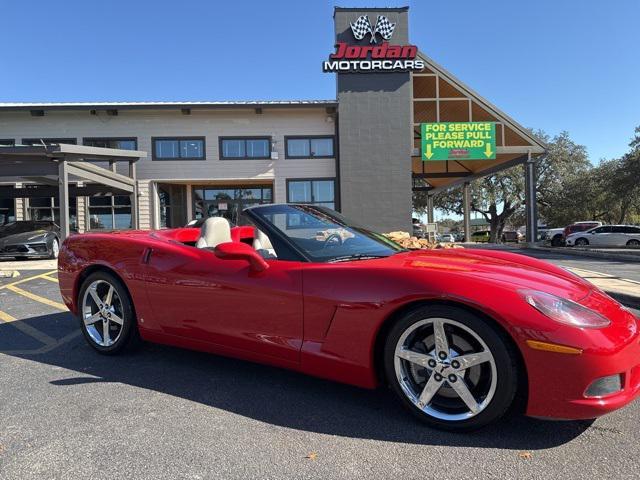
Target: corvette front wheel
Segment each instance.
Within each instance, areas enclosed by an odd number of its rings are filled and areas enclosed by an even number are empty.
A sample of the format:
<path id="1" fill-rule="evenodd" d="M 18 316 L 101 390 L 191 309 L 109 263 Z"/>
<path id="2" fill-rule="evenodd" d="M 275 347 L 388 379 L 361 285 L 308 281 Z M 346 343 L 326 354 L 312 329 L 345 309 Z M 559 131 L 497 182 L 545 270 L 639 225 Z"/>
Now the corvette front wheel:
<path id="1" fill-rule="evenodd" d="M 396 323 L 386 339 L 384 354 L 384 364 L 386 376 L 391 387 L 406 407 L 421 420 L 433 427 L 453 431 L 467 431 L 477 429 L 497 420 L 505 414 L 515 399 L 518 384 L 516 356 L 504 335 L 482 318 L 464 309 L 446 306 L 427 306 L 412 311 Z"/>

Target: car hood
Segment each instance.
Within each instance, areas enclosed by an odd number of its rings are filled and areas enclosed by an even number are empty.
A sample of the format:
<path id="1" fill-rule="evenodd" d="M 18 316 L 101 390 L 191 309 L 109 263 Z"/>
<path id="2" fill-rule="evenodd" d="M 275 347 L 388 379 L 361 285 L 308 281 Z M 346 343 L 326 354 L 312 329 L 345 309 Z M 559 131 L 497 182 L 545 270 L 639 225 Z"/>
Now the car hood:
<path id="1" fill-rule="evenodd" d="M 38 236 L 39 237 L 50 232 L 43 230 L 35 230 L 33 231 L 19 233 L 11 235 L 4 236 L 0 236 L 0 245 L 4 245 L 21 244 L 29 242 L 32 237 Z"/>
<path id="2" fill-rule="evenodd" d="M 591 284 L 577 276 L 561 268 L 546 262 L 522 255 L 503 251 L 475 249 L 438 249 L 434 250 L 422 250 L 396 254 L 383 260 L 402 268 L 450 274 L 457 277 L 462 281 L 466 279 L 510 284 L 517 288 L 533 289 L 564 297 L 574 301 L 578 301 L 588 296 L 594 288 Z"/>

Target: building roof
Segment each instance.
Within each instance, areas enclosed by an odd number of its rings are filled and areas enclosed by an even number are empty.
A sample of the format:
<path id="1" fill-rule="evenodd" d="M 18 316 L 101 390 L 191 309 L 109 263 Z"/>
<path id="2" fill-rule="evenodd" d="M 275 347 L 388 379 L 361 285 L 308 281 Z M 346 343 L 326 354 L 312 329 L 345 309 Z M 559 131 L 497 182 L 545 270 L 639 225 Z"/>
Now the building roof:
<path id="1" fill-rule="evenodd" d="M 5 164 L 11 163 L 20 164 L 27 160 L 43 160 L 62 159 L 79 161 L 89 159 L 97 160 L 122 161 L 134 162 L 147 156 L 147 152 L 143 151 L 118 149 L 98 147 L 80 145 L 62 144 L 40 145 L 30 145 L 0 146 L 0 160 Z"/>
<path id="2" fill-rule="evenodd" d="M 170 102 L 166 101 L 152 102 L 43 102 L 39 103 L 23 102 L 8 102 L 0 103 L 0 111 L 58 110 L 102 110 L 117 109 L 121 110 L 130 109 L 172 109 L 239 108 L 259 108 L 263 107 L 278 108 L 303 108 L 316 107 L 325 108 L 338 106 L 337 100 L 252 100 L 248 101 L 198 101 Z"/>

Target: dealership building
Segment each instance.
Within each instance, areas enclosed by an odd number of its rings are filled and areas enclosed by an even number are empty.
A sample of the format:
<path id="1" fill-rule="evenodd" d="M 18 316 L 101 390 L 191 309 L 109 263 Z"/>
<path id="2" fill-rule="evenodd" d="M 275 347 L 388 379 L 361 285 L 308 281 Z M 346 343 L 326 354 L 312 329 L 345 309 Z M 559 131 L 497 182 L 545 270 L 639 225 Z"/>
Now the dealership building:
<path id="1" fill-rule="evenodd" d="M 322 100 L 207 102 L 19 103 L 0 103 L 0 224 L 11 219 L 54 219 L 77 231 L 137 228 L 167 228 L 181 226 L 194 219 L 220 214 L 235 222 L 239 211 L 250 205 L 277 202 L 297 202 L 329 206 L 379 231 L 410 229 L 413 191 L 432 193 L 460 184 L 466 207 L 464 220 L 469 221 L 469 181 L 521 163 L 527 183 L 527 227 L 532 236 L 535 231 L 535 160 L 546 148 L 519 124 L 435 62 L 409 41 L 408 8 L 372 9 L 335 8 L 335 45 L 327 45 L 327 58 L 318 59 L 318 75 L 336 75 L 336 99 Z M 480 140 L 465 140 L 459 130 L 464 123 L 482 130 L 486 124 L 491 133 L 470 132 L 468 138 L 491 138 L 473 153 Z M 429 134 L 435 143 L 424 143 Z M 441 155 L 437 146 L 448 149 Z"/>

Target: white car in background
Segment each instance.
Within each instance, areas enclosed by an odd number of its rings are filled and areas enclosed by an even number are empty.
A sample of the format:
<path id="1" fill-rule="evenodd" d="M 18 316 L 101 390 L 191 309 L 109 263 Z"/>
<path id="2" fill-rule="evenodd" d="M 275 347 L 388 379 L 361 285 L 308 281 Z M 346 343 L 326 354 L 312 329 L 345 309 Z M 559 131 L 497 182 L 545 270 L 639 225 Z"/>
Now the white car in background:
<path id="1" fill-rule="evenodd" d="M 564 227 L 560 228 L 554 228 L 546 230 L 544 238 L 545 242 L 551 243 L 551 246 L 556 247 L 562 246 L 564 243 L 563 237 L 564 235 Z"/>
<path id="2" fill-rule="evenodd" d="M 447 234 L 443 234 L 438 237 L 440 237 L 439 241 L 448 243 L 455 242 L 456 240 L 455 235 L 448 233 Z"/>
<path id="3" fill-rule="evenodd" d="M 581 232 L 576 232 L 566 237 L 566 246 L 592 246 L 615 247 L 631 247 L 640 248 L 640 227 L 625 225 L 604 225 Z"/>

